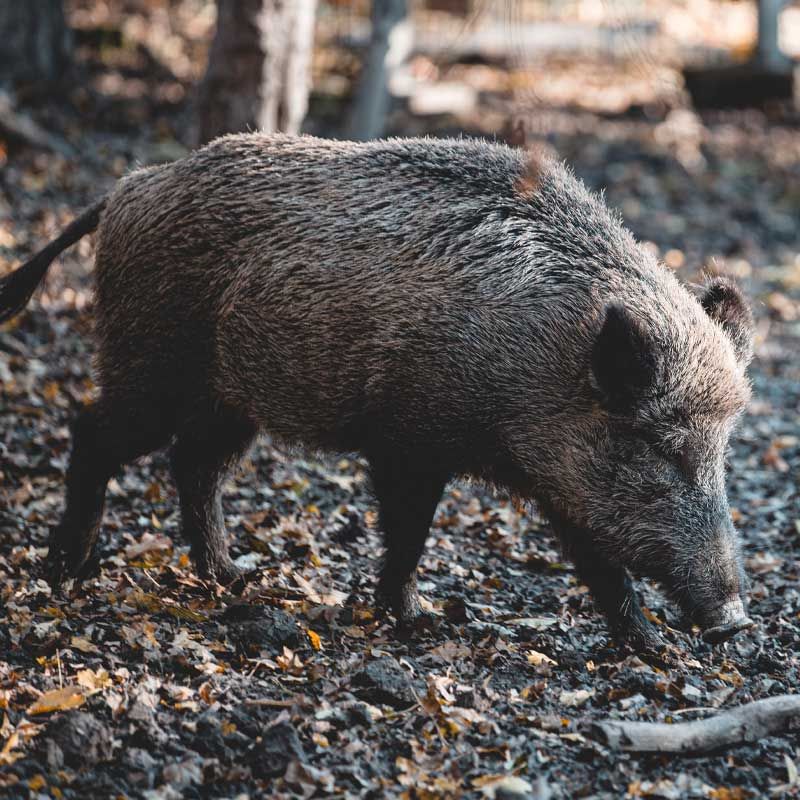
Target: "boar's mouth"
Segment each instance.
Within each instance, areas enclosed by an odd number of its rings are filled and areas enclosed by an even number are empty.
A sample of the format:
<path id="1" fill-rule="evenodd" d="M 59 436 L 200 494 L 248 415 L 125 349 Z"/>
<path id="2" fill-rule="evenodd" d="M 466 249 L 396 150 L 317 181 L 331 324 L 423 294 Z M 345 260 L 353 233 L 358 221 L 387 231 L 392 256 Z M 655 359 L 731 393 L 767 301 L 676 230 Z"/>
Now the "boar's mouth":
<path id="1" fill-rule="evenodd" d="M 755 624 L 747 615 L 741 598 L 736 596 L 730 598 L 711 612 L 703 615 L 702 623 L 704 640 L 711 643 L 719 643 L 727 640 L 739 632 L 751 627 Z"/>

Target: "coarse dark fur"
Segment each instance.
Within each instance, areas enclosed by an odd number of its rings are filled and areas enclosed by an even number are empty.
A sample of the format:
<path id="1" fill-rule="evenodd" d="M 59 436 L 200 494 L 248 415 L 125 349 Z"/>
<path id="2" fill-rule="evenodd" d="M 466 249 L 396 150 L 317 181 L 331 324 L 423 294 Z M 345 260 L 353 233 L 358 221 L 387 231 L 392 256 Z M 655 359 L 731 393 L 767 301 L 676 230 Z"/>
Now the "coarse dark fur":
<path id="1" fill-rule="evenodd" d="M 745 592 L 737 539 L 729 517 L 724 481 L 724 457 L 729 434 L 750 393 L 745 371 L 751 350 L 752 320 L 738 289 L 723 280 L 711 284 L 700 302 L 631 237 L 605 205 L 559 164 L 502 146 L 467 140 L 394 140 L 361 144 L 253 134 L 224 137 L 170 165 L 138 170 L 121 180 L 100 216 L 95 273 L 98 402 L 81 413 L 75 424 L 64 518 L 51 537 L 49 562 L 52 582 L 85 572 L 97 538 L 107 480 L 123 463 L 170 443 L 184 526 L 200 574 L 226 582 L 234 578 L 220 504 L 220 484 L 260 431 L 315 449 L 362 453 L 370 463 L 388 550 L 379 590 L 405 623 L 419 614 L 415 572 L 441 491 L 455 476 L 472 476 L 536 501 L 548 516 L 618 636 L 644 647 L 658 640 L 640 609 L 627 571 L 655 578 L 702 625 L 716 625 L 722 605 Z M 43 254 L 0 282 L 0 320 L 17 312 L 43 274 Z M 44 250 L 48 263 L 74 236 Z M 101 203 L 76 223 L 95 222 Z"/>

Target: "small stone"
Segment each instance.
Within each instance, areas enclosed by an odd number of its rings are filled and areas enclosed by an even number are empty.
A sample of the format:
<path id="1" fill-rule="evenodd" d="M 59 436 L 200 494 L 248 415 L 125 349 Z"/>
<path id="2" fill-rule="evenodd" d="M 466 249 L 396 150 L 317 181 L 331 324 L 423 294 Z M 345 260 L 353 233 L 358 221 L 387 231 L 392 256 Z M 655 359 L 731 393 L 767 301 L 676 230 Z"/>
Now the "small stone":
<path id="1" fill-rule="evenodd" d="M 261 778 L 282 777 L 291 761 L 296 761 L 306 762 L 306 756 L 299 738 L 293 726 L 287 722 L 282 722 L 264 730 L 261 739 L 250 752 L 249 761 L 254 775 Z"/>
<path id="2" fill-rule="evenodd" d="M 369 703 L 389 705 L 396 709 L 406 708 L 414 704 L 416 700 L 411 681 L 407 673 L 395 659 L 387 656 L 372 661 L 362 670 L 353 676 L 352 683 L 358 696 Z"/>
<path id="3" fill-rule="evenodd" d="M 131 706 L 127 714 L 127 719 L 133 723 L 132 743 L 150 749 L 154 749 L 166 746 L 170 736 L 157 723 L 154 709 L 140 700 L 136 700 Z"/>
<path id="4" fill-rule="evenodd" d="M 380 710 L 375 707 L 363 702 L 354 702 L 348 709 L 348 719 L 351 725 L 359 725 L 367 727 L 371 727 L 375 720 L 380 718 L 381 714 Z"/>
<path id="5" fill-rule="evenodd" d="M 162 776 L 164 783 L 168 784 L 175 788 L 183 788 L 193 785 L 198 785 L 203 783 L 203 774 L 201 766 L 197 759 L 189 757 L 179 762 L 168 764 L 162 769 Z M 195 752 L 194 756 L 198 756 Z"/>
<path id="6" fill-rule="evenodd" d="M 60 770 L 64 767 L 65 758 L 63 752 L 57 743 L 51 739 L 47 739 L 45 743 L 45 760 L 50 772 L 54 773 Z"/>
<path id="7" fill-rule="evenodd" d="M 577 708 L 583 706 L 596 692 L 592 689 L 580 689 L 582 690 L 568 691 L 561 691 L 559 698 L 559 702 L 564 706 Z"/>
<path id="8" fill-rule="evenodd" d="M 280 609 L 269 606 L 238 606 L 228 610 L 225 615 L 225 620 L 231 622 L 230 631 L 232 637 L 242 652 L 248 655 L 256 655 L 262 650 L 269 650 L 279 653 L 284 647 L 295 648 L 299 646 L 301 641 L 301 632 L 293 617 Z"/>
<path id="9" fill-rule="evenodd" d="M 123 756 L 123 762 L 128 770 L 127 780 L 133 784 L 147 788 L 152 788 L 155 783 L 155 776 L 157 765 L 156 760 L 151 756 L 149 752 L 143 749 L 135 747 L 130 747 L 125 750 Z"/>
<path id="10" fill-rule="evenodd" d="M 230 749 L 226 746 L 219 718 L 209 713 L 197 719 L 194 747 L 202 754 L 207 757 L 216 758 L 222 762 L 230 761 L 232 756 Z"/>
<path id="11" fill-rule="evenodd" d="M 82 712 L 70 712 L 54 720 L 49 727 L 50 740 L 47 746 L 48 763 L 51 759 L 55 762 L 62 760 L 64 764 L 74 768 L 98 764 L 112 759 L 114 738 L 112 729 L 90 713 Z"/>
<path id="12" fill-rule="evenodd" d="M 557 715 L 546 714 L 538 717 L 538 727 L 542 730 L 550 732 L 555 731 L 560 731 L 563 727 L 563 718 Z"/>

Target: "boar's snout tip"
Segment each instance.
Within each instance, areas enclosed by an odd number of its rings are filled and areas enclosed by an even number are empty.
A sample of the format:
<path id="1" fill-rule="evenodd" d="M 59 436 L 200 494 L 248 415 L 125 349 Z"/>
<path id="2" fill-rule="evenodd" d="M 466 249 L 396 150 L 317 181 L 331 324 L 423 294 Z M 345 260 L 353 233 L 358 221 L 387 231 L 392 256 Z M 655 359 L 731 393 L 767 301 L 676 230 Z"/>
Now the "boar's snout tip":
<path id="1" fill-rule="evenodd" d="M 703 633 L 704 640 L 710 643 L 722 643 L 743 630 L 753 627 L 755 623 L 749 618 L 745 612 L 743 603 L 740 597 L 734 597 L 729 599 L 708 616 L 708 624 Z"/>

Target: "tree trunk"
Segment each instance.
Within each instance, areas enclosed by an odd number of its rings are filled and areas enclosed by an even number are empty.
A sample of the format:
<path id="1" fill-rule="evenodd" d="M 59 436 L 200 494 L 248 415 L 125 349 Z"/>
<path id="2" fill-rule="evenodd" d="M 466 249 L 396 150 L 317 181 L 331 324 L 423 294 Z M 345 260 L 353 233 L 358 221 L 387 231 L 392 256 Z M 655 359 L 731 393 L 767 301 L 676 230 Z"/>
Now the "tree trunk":
<path id="1" fill-rule="evenodd" d="M 307 110 L 316 0 L 217 0 L 218 15 L 216 33 L 210 49 L 207 71 L 199 92 L 199 141 L 203 143 L 225 133 L 256 130 L 298 133 Z"/>
<path id="2" fill-rule="evenodd" d="M 381 137 L 384 133 L 391 102 L 389 83 L 391 75 L 408 57 L 413 43 L 413 35 L 408 17 L 407 0 L 373 0 L 372 13 L 372 30 L 369 48 L 362 69 L 351 118 L 350 133 L 351 138 L 364 141 Z"/>
<path id="3" fill-rule="evenodd" d="M 778 72 L 789 72 L 791 68 L 791 61 L 780 49 L 778 40 L 780 12 L 786 4 L 786 0 L 758 0 L 758 38 L 757 57 L 760 65 L 768 70 Z"/>
<path id="4" fill-rule="evenodd" d="M 26 0 L 0 0 L 0 87 L 7 89 L 32 90 L 37 91 L 62 78 L 71 62 L 71 35 L 67 26 L 61 0 L 37 0 L 33 3 Z"/>

